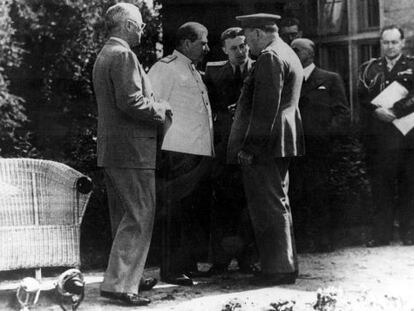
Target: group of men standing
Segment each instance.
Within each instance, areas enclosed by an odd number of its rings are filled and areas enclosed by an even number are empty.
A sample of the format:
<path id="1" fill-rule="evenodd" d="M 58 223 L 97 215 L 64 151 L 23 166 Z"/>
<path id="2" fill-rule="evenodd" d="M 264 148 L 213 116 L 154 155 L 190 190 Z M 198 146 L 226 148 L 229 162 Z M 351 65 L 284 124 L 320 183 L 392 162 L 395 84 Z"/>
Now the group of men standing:
<path id="1" fill-rule="evenodd" d="M 237 256 L 240 272 L 255 273 L 254 283 L 269 285 L 294 283 L 298 274 L 298 267 L 289 196 L 289 166 L 293 159 L 305 154 L 305 142 L 311 146 L 307 158 L 295 164 L 297 171 L 311 169 L 320 174 L 316 177 L 310 173 L 301 178 L 315 177 L 316 181 L 302 180 L 301 184 L 314 185 L 305 191 L 310 194 L 325 180 L 328 174 L 324 156 L 328 152 L 326 139 L 338 132 L 349 114 L 343 85 L 339 75 L 314 67 L 313 60 L 315 49 L 313 42 L 307 39 L 297 39 L 288 44 L 279 37 L 276 22 L 280 16 L 268 14 L 255 14 L 235 17 L 242 25 L 225 30 L 221 36 L 223 51 L 228 57 L 227 61 L 207 64 L 205 75 L 201 75 L 196 66 L 209 51 L 206 27 L 196 22 L 185 23 L 177 29 L 175 50 L 172 54 L 159 60 L 146 75 L 131 48 L 140 43 L 144 25 L 138 7 L 120 2 L 108 9 L 106 16 L 110 37 L 98 56 L 93 70 L 93 80 L 98 106 L 98 165 L 104 167 L 114 241 L 101 290 L 101 296 L 119 300 L 131 305 L 147 305 L 150 300 L 139 295 L 139 291 L 151 288 L 157 281 L 141 279 L 150 243 L 156 203 L 163 219 L 161 272 L 161 280 L 180 285 L 193 285 L 193 277 L 225 272 L 232 257 L 225 251 L 226 237 L 230 233 L 240 237 Z M 197 190 L 206 179 L 212 183 L 211 246 L 212 269 L 204 273 L 199 271 L 191 253 L 192 215 L 202 200 Z M 330 205 L 313 196 L 311 208 L 320 211 Z M 155 166 L 160 171 L 155 189 Z M 252 265 L 257 255 L 261 265 Z M 326 232 L 320 232 L 323 237 L 328 238 Z M 248 52 L 255 60 L 249 59 Z"/>

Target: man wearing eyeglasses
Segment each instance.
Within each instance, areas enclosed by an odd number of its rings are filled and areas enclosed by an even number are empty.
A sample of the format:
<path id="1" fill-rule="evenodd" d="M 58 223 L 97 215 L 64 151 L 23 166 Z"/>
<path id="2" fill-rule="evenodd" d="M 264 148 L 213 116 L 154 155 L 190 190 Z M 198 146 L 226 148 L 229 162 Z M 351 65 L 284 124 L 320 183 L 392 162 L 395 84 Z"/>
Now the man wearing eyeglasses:
<path id="1" fill-rule="evenodd" d="M 144 24 L 139 10 L 136 6 L 126 3 L 118 3 L 108 9 L 105 16 L 110 34 L 110 38 L 100 52 L 93 67 L 93 82 L 98 108 L 97 150 L 98 166 L 103 167 L 112 229 L 114 238 L 107 268 L 101 288 L 101 296 L 111 299 L 119 300 L 129 305 L 140 306 L 146 305 L 151 301 L 139 295 L 140 284 L 151 239 L 155 212 L 155 163 L 158 125 L 163 124 L 166 118 L 171 115 L 171 108 L 166 101 L 155 102 L 150 82 L 136 56 L 130 48 L 140 44 Z"/>

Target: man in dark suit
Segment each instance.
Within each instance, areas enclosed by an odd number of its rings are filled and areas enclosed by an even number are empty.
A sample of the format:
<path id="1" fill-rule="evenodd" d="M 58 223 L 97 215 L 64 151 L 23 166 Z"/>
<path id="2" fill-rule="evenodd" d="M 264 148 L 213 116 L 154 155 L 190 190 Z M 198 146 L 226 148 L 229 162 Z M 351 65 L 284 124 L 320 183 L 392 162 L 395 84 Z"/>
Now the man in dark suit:
<path id="1" fill-rule="evenodd" d="M 402 51 L 405 42 L 403 30 L 395 25 L 383 27 L 380 34 L 381 44 L 384 56 L 367 62 L 362 65 L 360 73 L 360 94 L 362 133 L 363 143 L 366 149 L 368 174 L 371 184 L 375 213 L 373 221 L 373 238 L 368 242 L 368 246 L 377 246 L 390 244 L 393 236 L 393 223 L 395 214 L 399 209 L 400 215 L 400 234 L 404 245 L 414 245 L 414 130 L 409 131 L 405 136 L 394 126 L 393 121 L 412 112 L 414 108 L 412 97 L 414 90 L 414 59 L 403 55 Z M 397 102 L 390 108 L 378 107 L 370 102 L 395 80 L 407 89 L 410 94 L 405 98 Z"/>
<path id="2" fill-rule="evenodd" d="M 303 77 L 303 69 L 297 56 L 287 44 L 280 39 L 276 22 L 279 16 L 268 14 L 255 14 L 237 17 L 241 22 L 252 55 L 257 56 L 257 61 L 246 79 L 238 103 L 229 139 L 227 154 L 229 163 L 237 163 L 241 165 L 248 207 L 254 230 L 260 258 L 261 272 L 256 280 L 260 284 L 274 284 L 295 283 L 298 271 L 298 267 L 288 195 L 288 174 L 289 158 L 304 154 L 303 133 L 298 105 Z"/>
<path id="3" fill-rule="evenodd" d="M 131 4 L 119 3 L 107 9 L 106 16 L 110 37 L 100 52 L 93 67 L 93 81 L 98 107 L 98 120 L 97 147 L 98 165 L 104 169 L 112 227 L 115 232 L 108 265 L 101 288 L 101 296 L 122 301 L 130 305 L 140 306 L 150 303 L 149 299 L 138 296 L 138 292 L 151 239 L 155 210 L 155 182 L 154 175 L 155 167 L 157 126 L 163 123 L 167 114 L 171 111 L 167 102 L 155 102 L 149 80 L 146 75 L 131 47 L 139 45 L 144 27 L 139 9 Z"/>
<path id="4" fill-rule="evenodd" d="M 255 245 L 250 222 L 247 211 L 245 197 L 242 189 L 241 172 L 238 166 L 226 163 L 226 151 L 235 105 L 239 97 L 243 81 L 252 67 L 253 62 L 248 56 L 248 49 L 241 27 L 232 27 L 224 31 L 221 35 L 222 50 L 227 56 L 229 60 L 207 63 L 204 79 L 207 87 L 214 117 L 214 132 L 216 156 L 213 162 L 212 182 L 213 186 L 213 203 L 211 219 L 211 232 L 210 236 L 211 254 L 213 264 L 206 275 L 210 275 L 225 272 L 234 255 L 238 259 L 239 271 L 244 272 L 250 272 L 250 266 L 253 260 Z"/>
<path id="5" fill-rule="evenodd" d="M 333 220 L 331 214 L 333 206 L 329 194 L 329 170 L 332 157 L 332 150 L 334 139 L 345 133 L 346 126 L 350 119 L 348 104 L 342 79 L 337 73 L 324 70 L 314 65 L 315 45 L 310 39 L 295 39 L 291 44 L 292 49 L 297 53 L 304 69 L 304 77 L 299 104 L 305 138 L 306 155 L 293 161 L 291 169 L 291 194 L 296 237 L 300 240 L 305 241 L 304 245 L 310 245 L 304 250 L 311 251 L 330 251 L 334 247 L 331 240 Z"/>

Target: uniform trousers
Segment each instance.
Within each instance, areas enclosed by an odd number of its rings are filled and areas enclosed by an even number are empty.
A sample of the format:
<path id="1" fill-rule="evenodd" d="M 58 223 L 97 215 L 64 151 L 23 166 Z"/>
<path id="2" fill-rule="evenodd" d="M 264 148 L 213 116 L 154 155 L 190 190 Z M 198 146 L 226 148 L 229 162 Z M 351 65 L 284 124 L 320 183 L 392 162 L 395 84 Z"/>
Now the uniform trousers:
<path id="1" fill-rule="evenodd" d="M 151 240 L 155 213 L 155 171 L 151 169 L 117 168 L 113 168 L 105 167 L 105 182 L 107 191 L 112 230 L 115 231 L 114 238 L 106 271 L 104 276 L 104 280 L 101 286 L 101 290 L 112 292 L 117 292 L 138 293 L 139 283 L 143 273 Z"/>
<path id="2" fill-rule="evenodd" d="M 402 239 L 408 238 L 414 240 L 414 148 L 413 144 L 414 140 L 414 132 L 410 132 L 405 138 L 396 129 L 390 128 L 394 133 L 394 140 L 399 148 L 388 148 L 388 144 L 377 144 L 376 148 L 367 149 L 367 161 L 368 173 L 371 185 L 374 205 L 373 232 L 374 238 L 380 242 L 387 243 L 392 240 L 393 232 L 393 222 L 396 214 L 399 212 L 400 227 L 400 234 Z"/>
<path id="3" fill-rule="evenodd" d="M 288 195 L 289 179 L 288 170 L 289 162 L 289 158 L 266 158 L 259 156 L 252 165 L 242 166 L 244 187 L 247 199 L 248 207 L 254 231 L 259 254 L 262 272 L 265 274 L 286 273 L 298 272 L 298 267 L 296 249 L 293 231 L 293 227 L 292 218 Z"/>

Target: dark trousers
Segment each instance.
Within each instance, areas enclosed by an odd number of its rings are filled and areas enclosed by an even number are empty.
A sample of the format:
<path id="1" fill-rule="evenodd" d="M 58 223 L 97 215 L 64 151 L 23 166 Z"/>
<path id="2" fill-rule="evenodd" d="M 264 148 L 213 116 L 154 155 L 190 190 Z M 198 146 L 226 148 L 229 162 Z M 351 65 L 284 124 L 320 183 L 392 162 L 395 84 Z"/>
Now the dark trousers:
<path id="1" fill-rule="evenodd" d="M 254 263 L 257 256 L 256 248 L 253 231 L 247 207 L 247 202 L 245 197 L 241 170 L 238 165 L 230 165 L 223 163 L 225 161 L 216 160 L 212 175 L 213 195 L 213 201 L 211 213 L 211 233 L 210 237 L 211 259 L 213 264 L 221 266 L 228 266 L 232 258 L 237 258 L 239 268 L 244 269 L 248 269 L 250 265 Z"/>
<path id="2" fill-rule="evenodd" d="M 209 197 L 200 199 L 201 185 L 205 185 L 204 181 L 208 173 L 210 165 L 210 159 L 206 157 L 188 154 L 165 151 L 162 156 L 162 170 L 157 190 L 161 211 L 160 213 L 162 229 L 162 238 L 161 243 L 162 253 L 160 274 L 161 278 L 165 278 L 197 269 L 197 252 L 200 248 L 200 244 L 207 245 L 206 230 L 208 230 L 209 224 Z"/>
<path id="3" fill-rule="evenodd" d="M 298 244 L 298 249 L 309 251 L 313 249 L 316 250 L 331 243 L 333 231 L 335 224 L 332 216 L 334 207 L 332 203 L 329 186 L 329 171 L 330 165 L 329 150 L 322 149 L 317 153 L 308 152 L 304 157 L 298 157 L 293 160 L 289 170 L 291 186 L 289 192 L 289 196 L 291 200 L 293 219 L 295 226 L 295 234 Z"/>
<path id="4" fill-rule="evenodd" d="M 414 149 L 406 147 L 407 140 L 401 140 L 401 149 L 387 149 L 380 146 L 376 149 L 367 150 L 367 160 L 368 172 L 371 184 L 372 194 L 374 204 L 373 231 L 374 238 L 382 242 L 387 243 L 391 241 L 393 236 L 393 222 L 396 214 L 399 214 L 400 226 L 400 234 L 402 238 L 414 238 L 414 153 Z"/>
<path id="5" fill-rule="evenodd" d="M 248 207 L 252 222 L 259 254 L 262 271 L 267 274 L 280 273 L 289 273 L 298 271 L 298 267 L 291 212 L 290 208 L 288 195 L 289 179 L 288 172 L 289 158 L 268 158 L 266 159 L 256 159 L 254 164 L 247 166 L 242 166 L 244 187 L 248 203 Z"/>

